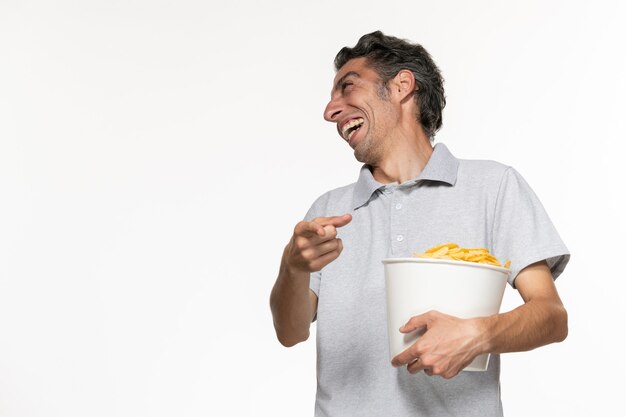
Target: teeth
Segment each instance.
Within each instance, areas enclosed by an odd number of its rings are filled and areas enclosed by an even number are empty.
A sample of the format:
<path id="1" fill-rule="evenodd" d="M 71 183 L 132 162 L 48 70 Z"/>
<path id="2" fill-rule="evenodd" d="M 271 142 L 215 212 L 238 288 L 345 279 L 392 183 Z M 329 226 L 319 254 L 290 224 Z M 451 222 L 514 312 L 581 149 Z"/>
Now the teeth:
<path id="1" fill-rule="evenodd" d="M 347 140 L 349 140 L 356 130 L 353 130 L 348 136 L 347 134 L 348 130 L 352 128 L 359 126 L 364 123 L 364 119 L 362 118 L 358 118 L 352 120 L 344 125 L 342 129 L 342 133 L 343 137 Z"/>

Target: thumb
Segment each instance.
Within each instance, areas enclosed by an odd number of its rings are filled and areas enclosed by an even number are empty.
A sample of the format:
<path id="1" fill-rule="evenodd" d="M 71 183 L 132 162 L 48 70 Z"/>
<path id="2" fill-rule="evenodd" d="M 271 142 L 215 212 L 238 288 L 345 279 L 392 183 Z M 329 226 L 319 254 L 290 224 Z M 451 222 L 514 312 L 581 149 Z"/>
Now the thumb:
<path id="1" fill-rule="evenodd" d="M 427 326 L 427 322 L 423 315 L 413 316 L 407 323 L 400 327 L 399 331 L 402 333 L 409 333 L 421 329 L 426 330 Z"/>

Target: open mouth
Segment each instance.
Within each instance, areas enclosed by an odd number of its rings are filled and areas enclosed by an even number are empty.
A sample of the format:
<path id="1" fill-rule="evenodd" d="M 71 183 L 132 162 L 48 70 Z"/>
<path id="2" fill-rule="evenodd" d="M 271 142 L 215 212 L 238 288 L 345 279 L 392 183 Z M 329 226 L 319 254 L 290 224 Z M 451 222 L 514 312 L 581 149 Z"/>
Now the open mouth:
<path id="1" fill-rule="evenodd" d="M 356 132 L 356 131 L 360 129 L 364 122 L 364 118 L 356 118 L 358 119 L 354 119 L 347 123 L 342 127 L 342 135 L 345 140 L 349 142 L 350 140 Z"/>

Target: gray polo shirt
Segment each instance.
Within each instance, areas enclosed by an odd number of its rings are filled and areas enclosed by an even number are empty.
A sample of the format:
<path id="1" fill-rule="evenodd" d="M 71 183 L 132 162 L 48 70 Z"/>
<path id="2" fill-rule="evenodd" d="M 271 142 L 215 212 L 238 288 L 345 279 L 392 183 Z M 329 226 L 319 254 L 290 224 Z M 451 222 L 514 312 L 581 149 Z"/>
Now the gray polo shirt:
<path id="1" fill-rule="evenodd" d="M 378 416 L 410 417 L 421 416 L 502 416 L 499 386 L 500 356 L 492 354 L 487 372 L 462 372 L 450 381 L 437 376 L 429 377 L 423 373 L 410 375 L 405 367 L 395 368 L 390 365 L 387 333 L 383 259 L 387 257 L 406 257 L 441 243 L 454 242 L 463 247 L 486 247 L 500 260 L 511 260 L 511 285 L 521 269 L 537 261 L 546 260 L 555 279 L 563 270 L 569 259 L 569 254 L 536 195 L 514 169 L 492 161 L 457 160 L 443 144 L 437 144 L 427 165 L 418 177 L 402 184 L 381 184 L 376 181 L 367 167 L 363 167 L 356 183 L 331 191 L 318 198 L 306 215 L 306 219 L 351 213 L 354 220 L 337 232 L 345 247 L 340 257 L 317 273 L 311 274 L 310 287 L 318 296 L 317 327 L 317 368 L 318 382 L 315 411 L 315 417 Z"/>

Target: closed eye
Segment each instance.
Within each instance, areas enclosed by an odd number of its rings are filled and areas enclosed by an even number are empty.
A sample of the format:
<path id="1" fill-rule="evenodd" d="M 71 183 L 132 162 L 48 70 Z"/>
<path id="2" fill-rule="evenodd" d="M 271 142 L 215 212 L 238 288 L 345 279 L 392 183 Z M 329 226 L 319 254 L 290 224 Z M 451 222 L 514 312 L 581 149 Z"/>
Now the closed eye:
<path id="1" fill-rule="evenodd" d="M 359 74 L 353 71 L 351 71 L 346 74 L 342 76 L 339 80 L 337 80 L 334 86 L 333 91 L 340 91 L 343 93 L 346 89 L 350 88 L 354 84 L 352 80 L 355 77 L 360 77 Z"/>

